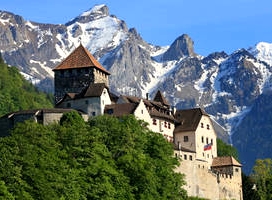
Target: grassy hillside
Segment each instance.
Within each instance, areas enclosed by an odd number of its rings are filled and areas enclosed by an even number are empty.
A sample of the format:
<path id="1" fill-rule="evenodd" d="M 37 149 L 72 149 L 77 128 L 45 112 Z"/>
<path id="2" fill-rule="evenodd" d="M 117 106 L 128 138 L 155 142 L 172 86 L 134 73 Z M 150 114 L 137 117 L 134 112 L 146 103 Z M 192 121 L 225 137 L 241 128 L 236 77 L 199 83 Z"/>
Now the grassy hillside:
<path id="1" fill-rule="evenodd" d="M 4 62 L 0 54 L 0 116 L 10 112 L 21 110 L 39 108 L 45 108 L 43 107 L 49 108 L 53 107 L 53 96 L 44 93 L 39 91 L 21 75 L 16 67 L 10 67 L 6 64 Z"/>

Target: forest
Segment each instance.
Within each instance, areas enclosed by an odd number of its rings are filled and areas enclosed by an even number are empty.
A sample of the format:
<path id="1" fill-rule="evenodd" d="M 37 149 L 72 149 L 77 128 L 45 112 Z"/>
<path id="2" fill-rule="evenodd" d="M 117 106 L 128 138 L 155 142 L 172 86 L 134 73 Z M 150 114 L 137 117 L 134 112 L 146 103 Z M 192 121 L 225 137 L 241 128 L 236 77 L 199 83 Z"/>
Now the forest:
<path id="1" fill-rule="evenodd" d="M 33 85 L 22 76 L 17 68 L 12 66 L 5 64 L 0 53 L 0 116 L 12 112 L 22 110 L 40 108 L 53 108 L 53 95 L 44 93 L 40 91 Z"/>
<path id="2" fill-rule="evenodd" d="M 161 134 L 152 132 L 147 129 L 145 122 L 136 120 L 134 116 L 119 118 L 104 116 L 97 117 L 85 123 L 77 112 L 71 112 L 63 115 L 59 124 L 44 126 L 31 121 L 20 124 L 14 129 L 11 136 L 0 139 L 0 151 L 1 155 L 0 170 L 0 195 L 6 199 L 112 199 L 186 199 L 186 191 L 181 188 L 184 183 L 183 175 L 174 172 L 174 168 L 179 164 L 178 160 L 174 157 L 172 144 L 166 141 Z"/>

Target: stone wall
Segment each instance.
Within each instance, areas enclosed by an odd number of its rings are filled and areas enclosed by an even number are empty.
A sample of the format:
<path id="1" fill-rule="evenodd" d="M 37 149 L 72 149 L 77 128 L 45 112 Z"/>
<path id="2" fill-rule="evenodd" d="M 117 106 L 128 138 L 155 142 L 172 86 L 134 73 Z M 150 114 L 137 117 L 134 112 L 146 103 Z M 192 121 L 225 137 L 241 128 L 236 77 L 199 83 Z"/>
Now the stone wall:
<path id="1" fill-rule="evenodd" d="M 220 176 L 212 171 L 211 170 L 209 162 L 202 160 L 197 160 L 194 152 L 175 151 L 175 155 L 181 159 L 181 165 L 175 170 L 185 175 L 185 180 L 186 184 L 184 188 L 187 192 L 189 196 L 198 197 L 207 199 L 218 200 L 228 199 L 230 200 L 234 199 L 238 200 L 242 200 L 242 187 L 241 172 L 241 168 L 238 167 L 239 170 L 234 172 L 232 177 L 220 174 Z"/>
<path id="2" fill-rule="evenodd" d="M 77 93 L 81 92 L 82 89 L 90 84 L 90 83 L 94 83 L 94 75 L 93 68 L 80 68 L 80 69 L 60 70 L 55 71 L 55 95 L 56 101 L 59 101 L 65 94 L 66 93 Z"/>

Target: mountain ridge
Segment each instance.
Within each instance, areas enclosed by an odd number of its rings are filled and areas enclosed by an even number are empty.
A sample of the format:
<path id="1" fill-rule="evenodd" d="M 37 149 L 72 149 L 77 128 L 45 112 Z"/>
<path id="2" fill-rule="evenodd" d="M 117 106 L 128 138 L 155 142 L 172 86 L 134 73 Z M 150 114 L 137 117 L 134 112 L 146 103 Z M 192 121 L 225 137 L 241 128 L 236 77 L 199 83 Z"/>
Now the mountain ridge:
<path id="1" fill-rule="evenodd" d="M 45 24 L 28 21 L 17 15 L 3 11 L 0 12 L 0 46 L 3 57 L 8 64 L 18 67 L 22 74 L 44 91 L 53 92 L 53 74 L 51 70 L 73 50 L 81 43 L 88 49 L 111 74 L 110 81 L 110 89 L 117 94 L 126 94 L 144 97 L 147 92 L 152 96 L 159 88 L 171 103 L 179 109 L 198 107 L 202 107 L 231 134 L 235 134 L 238 142 L 236 129 L 242 124 L 244 118 L 248 115 L 259 96 L 272 89 L 272 69 L 271 65 L 272 55 L 272 44 L 261 42 L 254 47 L 246 49 L 239 49 L 229 55 L 224 52 L 214 52 L 204 57 L 194 52 L 194 43 L 188 34 L 183 34 L 176 38 L 171 45 L 162 47 L 145 42 L 135 28 L 128 28 L 125 22 L 110 14 L 108 7 L 103 4 L 93 7 L 63 25 Z"/>

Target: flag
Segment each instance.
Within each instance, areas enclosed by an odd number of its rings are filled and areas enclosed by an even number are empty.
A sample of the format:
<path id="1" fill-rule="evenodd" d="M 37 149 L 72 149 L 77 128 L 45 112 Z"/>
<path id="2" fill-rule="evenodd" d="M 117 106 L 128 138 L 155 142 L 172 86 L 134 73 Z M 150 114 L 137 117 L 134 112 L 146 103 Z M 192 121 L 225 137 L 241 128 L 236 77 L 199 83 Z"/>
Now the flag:
<path id="1" fill-rule="evenodd" d="M 209 150 L 211 150 L 212 146 L 212 143 L 210 143 L 205 145 L 204 146 L 204 151 Z"/>

